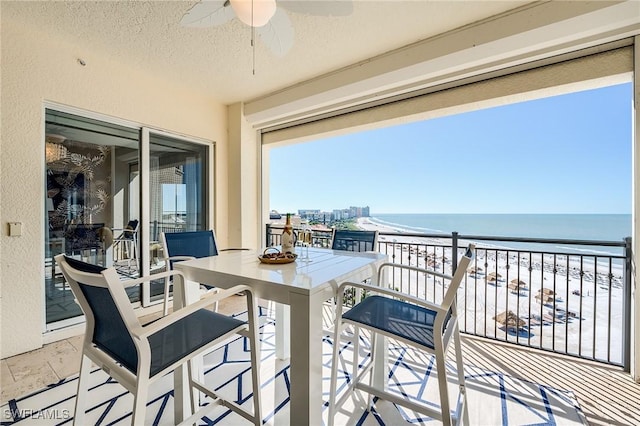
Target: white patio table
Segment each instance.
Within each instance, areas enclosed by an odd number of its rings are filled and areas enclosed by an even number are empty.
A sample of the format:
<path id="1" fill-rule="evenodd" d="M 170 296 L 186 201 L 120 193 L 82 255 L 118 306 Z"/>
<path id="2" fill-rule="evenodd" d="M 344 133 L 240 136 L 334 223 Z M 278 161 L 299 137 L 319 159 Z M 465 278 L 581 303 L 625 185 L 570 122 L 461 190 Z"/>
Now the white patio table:
<path id="1" fill-rule="evenodd" d="M 209 284 L 224 288 L 242 284 L 252 288 L 256 297 L 280 303 L 276 313 L 276 353 L 280 359 L 289 355 L 289 340 L 295 341 L 295 349 L 290 358 L 291 383 L 290 388 L 290 425 L 322 425 L 322 304 L 333 296 L 334 292 L 341 283 L 347 281 L 359 282 L 368 278 L 375 278 L 378 267 L 388 259 L 386 255 L 372 252 L 352 252 L 315 248 L 309 248 L 310 261 L 299 260 L 288 264 L 271 265 L 259 263 L 258 257 L 262 252 L 254 250 L 221 252 L 218 256 L 208 257 L 176 263 L 174 267 L 185 275 L 185 295 L 176 285 L 174 291 L 174 303 L 192 303 L 199 298 L 197 283 Z M 189 409 L 188 396 L 182 391 L 185 378 L 176 371 L 175 386 L 176 421 L 180 421 Z M 288 312 L 281 305 L 287 305 L 290 309 L 290 330 L 287 330 Z"/>

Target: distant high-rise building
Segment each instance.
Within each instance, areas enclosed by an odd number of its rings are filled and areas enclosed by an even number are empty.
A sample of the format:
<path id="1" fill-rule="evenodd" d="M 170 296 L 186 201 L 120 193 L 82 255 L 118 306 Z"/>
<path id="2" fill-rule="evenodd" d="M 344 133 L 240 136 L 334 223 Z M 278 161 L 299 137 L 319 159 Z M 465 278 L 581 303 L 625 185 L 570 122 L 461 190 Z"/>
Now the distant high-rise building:
<path id="1" fill-rule="evenodd" d="M 369 206 L 362 207 L 352 206 L 351 207 L 342 209 L 335 209 L 330 212 L 322 211 L 318 209 L 298 209 L 298 214 L 301 219 L 305 219 L 311 221 L 317 221 L 325 223 L 331 221 L 337 221 L 361 217 L 370 217 L 370 210 Z"/>
<path id="2" fill-rule="evenodd" d="M 302 219 L 317 220 L 321 217 L 319 209 L 298 209 L 298 214 Z"/>

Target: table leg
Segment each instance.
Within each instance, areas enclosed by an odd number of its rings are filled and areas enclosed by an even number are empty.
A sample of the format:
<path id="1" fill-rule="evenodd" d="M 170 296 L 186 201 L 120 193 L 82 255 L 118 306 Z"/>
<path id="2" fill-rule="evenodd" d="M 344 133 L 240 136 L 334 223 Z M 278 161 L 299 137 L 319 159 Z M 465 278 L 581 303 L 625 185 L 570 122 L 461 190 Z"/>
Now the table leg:
<path id="1" fill-rule="evenodd" d="M 174 424 L 182 423 L 181 422 L 192 414 L 189 392 L 188 370 L 186 364 L 175 369 L 174 374 Z M 200 300 L 199 284 L 191 281 L 185 281 L 179 276 L 174 276 L 173 293 L 173 305 L 175 310 Z M 200 376 L 204 374 L 202 366 L 202 359 L 194 358 L 192 362 L 194 373 L 197 371 Z M 195 401 L 199 401 L 199 391 L 195 396 Z"/>
<path id="2" fill-rule="evenodd" d="M 322 390 L 323 386 L 322 373 L 322 296 L 316 295 L 311 297 L 292 292 L 290 296 L 291 316 L 291 337 L 295 336 L 295 351 L 291 353 L 290 368 L 291 375 L 290 398 L 290 425 L 306 425 L 313 426 L 322 424 Z"/>
<path id="3" fill-rule="evenodd" d="M 280 303 L 276 303 L 276 320 L 275 324 L 276 334 L 275 336 L 276 340 L 276 357 L 281 360 L 288 359 L 291 353 L 290 348 L 290 311 L 289 306 Z"/>

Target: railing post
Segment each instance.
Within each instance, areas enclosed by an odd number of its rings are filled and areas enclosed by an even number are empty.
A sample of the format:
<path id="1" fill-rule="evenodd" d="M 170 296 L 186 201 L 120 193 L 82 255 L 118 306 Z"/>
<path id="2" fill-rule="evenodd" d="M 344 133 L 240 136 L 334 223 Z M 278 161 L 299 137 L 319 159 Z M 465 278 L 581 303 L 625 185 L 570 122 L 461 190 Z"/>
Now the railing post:
<path id="1" fill-rule="evenodd" d="M 453 231 L 455 232 L 452 232 L 452 275 L 455 274 L 457 268 L 458 262 L 458 237 L 459 233 L 457 231 Z"/>
<path id="2" fill-rule="evenodd" d="M 631 311 L 632 313 L 631 305 L 632 301 L 631 300 L 632 294 L 631 290 L 632 284 L 632 241 L 631 237 L 624 238 L 625 248 L 624 282 L 623 299 L 623 349 L 622 360 L 624 372 L 630 372 L 631 362 Z"/>

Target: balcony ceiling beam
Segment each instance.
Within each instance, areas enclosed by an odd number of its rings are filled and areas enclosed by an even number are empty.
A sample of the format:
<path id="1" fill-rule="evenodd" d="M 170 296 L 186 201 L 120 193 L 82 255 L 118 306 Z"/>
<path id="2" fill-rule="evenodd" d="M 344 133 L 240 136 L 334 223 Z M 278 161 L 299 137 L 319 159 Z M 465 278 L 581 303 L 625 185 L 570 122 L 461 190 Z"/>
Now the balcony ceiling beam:
<path id="1" fill-rule="evenodd" d="M 262 97 L 244 103 L 245 118 L 256 128 L 265 128 L 357 105 L 503 69 L 640 34 L 640 8 L 635 0 L 618 2 L 544 2 L 527 5 L 510 12 L 425 40 L 313 79 L 308 80 Z"/>

